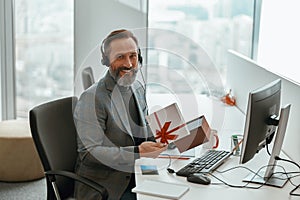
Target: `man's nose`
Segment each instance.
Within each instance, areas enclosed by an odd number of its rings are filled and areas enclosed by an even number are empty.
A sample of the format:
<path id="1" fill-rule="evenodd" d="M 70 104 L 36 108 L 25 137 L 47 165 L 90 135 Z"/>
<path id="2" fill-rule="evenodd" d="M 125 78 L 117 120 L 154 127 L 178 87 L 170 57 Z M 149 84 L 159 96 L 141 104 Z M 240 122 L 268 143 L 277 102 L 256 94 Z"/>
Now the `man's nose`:
<path id="1" fill-rule="evenodd" d="M 124 60 L 124 61 L 123 65 L 127 67 L 132 67 L 133 65 L 133 64 L 129 56 L 126 56 Z"/>

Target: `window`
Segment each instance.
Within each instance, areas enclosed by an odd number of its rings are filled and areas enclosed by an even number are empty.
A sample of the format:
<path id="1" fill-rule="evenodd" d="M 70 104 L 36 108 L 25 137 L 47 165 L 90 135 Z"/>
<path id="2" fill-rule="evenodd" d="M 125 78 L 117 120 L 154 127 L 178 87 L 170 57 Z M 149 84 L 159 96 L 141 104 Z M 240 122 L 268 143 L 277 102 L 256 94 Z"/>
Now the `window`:
<path id="1" fill-rule="evenodd" d="M 17 118 L 27 118 L 29 110 L 34 106 L 43 102 L 65 96 L 72 95 L 73 91 L 73 13 L 73 0 L 67 0 L 15 0 L 14 8 L 15 40 L 15 49 L 16 107 Z"/>
<path id="2" fill-rule="evenodd" d="M 232 49 L 250 57 L 251 57 L 252 43 L 253 17 L 254 0 L 183 0 L 162 1 L 160 0 L 151 0 L 149 3 L 149 27 L 148 74 L 148 83 L 156 83 L 150 86 L 150 91 L 159 92 L 167 92 L 166 88 L 176 93 L 188 93 L 192 92 L 203 93 L 208 93 L 216 95 L 221 95 L 222 91 L 222 83 L 226 72 L 227 54 L 227 49 Z M 219 82 L 216 86 L 216 81 Z"/>

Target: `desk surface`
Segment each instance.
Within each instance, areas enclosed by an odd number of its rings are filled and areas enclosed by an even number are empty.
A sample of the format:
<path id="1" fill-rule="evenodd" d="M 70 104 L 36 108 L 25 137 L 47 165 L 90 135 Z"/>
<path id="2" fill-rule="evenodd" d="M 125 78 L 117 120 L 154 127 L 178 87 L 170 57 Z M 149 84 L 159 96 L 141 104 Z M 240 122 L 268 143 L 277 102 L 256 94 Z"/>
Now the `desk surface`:
<path id="1" fill-rule="evenodd" d="M 245 200 L 249 199 L 262 200 L 270 199 L 274 200 L 295 199 L 297 197 L 290 196 L 289 193 L 294 187 L 289 181 L 283 188 L 279 188 L 268 186 L 264 186 L 258 189 L 240 188 L 235 188 L 227 186 L 211 176 L 212 184 L 208 185 L 203 185 L 187 182 L 185 177 L 181 177 L 167 172 L 167 168 L 169 164 L 170 160 L 166 158 L 158 158 L 154 159 L 148 158 L 142 158 L 138 160 L 137 159 L 135 168 L 137 185 L 142 183 L 146 179 L 158 180 L 173 183 L 188 185 L 190 189 L 181 199 L 193 200 L 194 199 L 241 199 Z M 230 136 L 233 134 L 242 133 L 244 122 L 244 116 L 237 108 L 226 106 L 214 99 L 210 99 L 206 97 L 197 97 L 200 102 L 205 102 L 201 105 L 206 105 L 202 111 L 198 115 L 204 114 L 210 123 L 215 123 L 209 120 L 223 121 L 222 125 L 217 129 L 220 137 L 220 144 L 219 149 L 230 150 Z M 265 148 L 254 157 L 254 159 L 245 164 L 239 165 L 239 156 L 232 156 L 214 172 L 214 175 L 231 185 L 237 185 L 241 186 L 247 184 L 242 181 L 249 173 L 249 171 L 242 168 L 238 168 L 225 173 L 218 173 L 217 171 L 226 170 L 238 166 L 245 166 L 256 172 L 261 167 L 267 165 L 268 157 Z M 140 165 L 156 165 L 160 175 L 141 175 Z M 170 167 L 176 171 L 194 159 L 194 158 L 187 160 L 172 159 Z M 299 171 L 299 169 L 292 165 L 285 162 L 280 162 L 279 164 L 285 167 L 285 170 L 290 171 Z M 224 115 L 219 115 L 220 119 L 213 117 L 212 113 L 219 109 L 224 109 Z M 205 151 L 200 144 L 195 150 L 196 157 L 200 155 Z M 153 199 L 154 196 L 138 194 L 138 199 Z M 189 112 L 187 118 L 184 114 L 185 120 L 194 117 Z M 293 179 L 294 184 L 299 184 L 300 178 Z M 247 186 L 257 187 L 261 185 L 258 184 L 251 184 Z M 194 110 L 191 108 L 186 108 L 189 110 Z M 154 197 L 157 199 L 164 199 L 162 198 Z M 184 105 L 189 105 L 184 103 L 180 102 Z M 213 107 L 215 109 L 206 109 Z M 211 128 L 215 128 L 213 125 Z"/>

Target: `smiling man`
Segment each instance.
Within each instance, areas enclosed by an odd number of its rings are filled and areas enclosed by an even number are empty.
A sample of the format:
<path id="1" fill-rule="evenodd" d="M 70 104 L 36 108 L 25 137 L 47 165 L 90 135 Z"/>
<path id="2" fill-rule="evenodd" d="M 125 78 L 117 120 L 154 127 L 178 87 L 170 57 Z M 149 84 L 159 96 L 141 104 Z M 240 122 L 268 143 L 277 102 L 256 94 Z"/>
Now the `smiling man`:
<path id="1" fill-rule="evenodd" d="M 135 160 L 141 157 L 157 157 L 167 147 L 160 143 L 156 143 L 149 127 L 145 119 L 148 112 L 144 88 L 140 82 L 135 79 L 140 65 L 142 65 L 142 58 L 137 39 L 130 31 L 121 29 L 111 32 L 103 41 L 101 46 L 102 64 L 110 68 L 105 76 L 92 86 L 82 93 L 74 111 L 74 119 L 78 135 L 77 139 L 78 147 L 78 157 L 76 169 L 76 173 L 93 180 L 104 186 L 107 190 L 109 195 L 109 199 L 136 199 L 136 195 L 130 191 L 135 186 L 134 165 Z M 75 195 L 76 199 L 101 199 L 98 193 L 84 185 L 77 183 L 75 189 Z"/>
<path id="2" fill-rule="evenodd" d="M 137 46 L 137 41 L 131 34 L 127 35 L 132 37 L 125 38 L 115 38 L 120 37 L 119 33 L 113 37 L 105 40 L 103 46 L 104 44 L 104 52 L 102 55 L 103 58 L 102 61 L 105 61 L 104 64 L 110 63 L 109 67 L 110 73 L 120 86 L 130 86 L 134 82 L 138 68 L 138 59 L 141 59 L 140 51 Z M 127 32 L 121 32 L 123 34 Z M 115 32 L 111 33 L 114 34 Z"/>

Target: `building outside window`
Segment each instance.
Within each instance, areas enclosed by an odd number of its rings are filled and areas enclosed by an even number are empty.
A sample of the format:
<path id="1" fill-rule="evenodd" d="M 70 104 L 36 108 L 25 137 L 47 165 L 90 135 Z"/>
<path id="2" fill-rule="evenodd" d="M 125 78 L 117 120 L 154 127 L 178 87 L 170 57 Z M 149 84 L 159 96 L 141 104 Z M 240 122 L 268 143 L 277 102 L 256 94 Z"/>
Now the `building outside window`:
<path id="1" fill-rule="evenodd" d="M 227 49 L 232 49 L 245 55 L 251 57 L 253 20 L 253 0 L 175 0 L 169 1 L 151 0 L 149 3 L 149 17 L 148 15 L 149 30 L 148 69 L 148 82 L 156 84 L 150 84 L 150 91 L 156 92 L 162 92 L 189 93 L 193 92 L 202 93 L 208 93 L 219 96 L 224 92 L 220 86 L 212 86 L 215 84 L 206 82 L 214 82 L 215 78 L 209 80 L 205 80 L 207 76 L 212 76 L 218 73 L 222 83 L 226 75 L 227 53 Z M 209 66 L 204 67 L 203 56 L 203 50 L 212 62 Z M 168 87 L 168 92 L 165 87 Z"/>
<path id="2" fill-rule="evenodd" d="M 34 106 L 43 102 L 66 96 L 73 94 L 73 43 L 73 1 L 69 0 L 15 0 L 14 6 L 15 42 L 15 62 L 16 94 L 16 108 L 17 118 L 27 118 L 29 110 Z"/>

